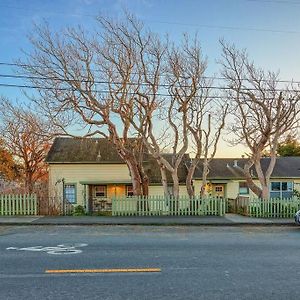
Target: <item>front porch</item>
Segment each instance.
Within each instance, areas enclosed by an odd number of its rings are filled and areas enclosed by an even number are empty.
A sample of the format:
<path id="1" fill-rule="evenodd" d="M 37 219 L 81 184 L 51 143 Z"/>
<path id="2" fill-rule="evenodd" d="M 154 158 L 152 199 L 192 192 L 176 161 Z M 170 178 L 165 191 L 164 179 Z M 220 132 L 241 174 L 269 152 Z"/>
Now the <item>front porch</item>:
<path id="1" fill-rule="evenodd" d="M 95 182 L 79 182 L 84 185 L 84 200 L 86 211 L 89 213 L 106 212 L 112 210 L 112 197 L 129 197 L 133 196 L 133 193 L 131 181 L 125 182 L 109 182 L 97 181 Z"/>

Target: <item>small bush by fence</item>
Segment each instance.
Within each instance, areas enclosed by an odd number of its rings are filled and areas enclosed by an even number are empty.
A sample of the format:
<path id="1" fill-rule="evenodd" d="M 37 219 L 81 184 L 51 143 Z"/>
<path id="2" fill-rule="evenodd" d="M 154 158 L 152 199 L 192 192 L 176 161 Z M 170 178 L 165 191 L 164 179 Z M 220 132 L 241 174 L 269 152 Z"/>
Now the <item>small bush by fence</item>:
<path id="1" fill-rule="evenodd" d="M 21 194 L 17 195 L 13 194 L 0 194 L 0 215 L 4 216 L 19 215 L 37 215 L 38 211 L 37 198 L 35 194 L 30 195 L 28 194 Z"/>
<path id="2" fill-rule="evenodd" d="M 166 198 L 162 196 L 150 196 L 146 197 L 116 197 L 112 199 L 112 216 L 150 216 L 169 215 L 173 216 L 206 215 L 210 215 L 223 216 L 225 213 L 225 199 L 221 198 L 195 198 L 191 199 L 187 197 L 179 197 L 178 199 L 172 198 Z"/>
<path id="3" fill-rule="evenodd" d="M 253 217 L 270 218 L 292 218 L 298 210 L 300 210 L 300 198 L 276 199 L 265 199 L 267 200 L 259 199 L 247 199 L 237 199 L 237 212 L 240 214 Z"/>

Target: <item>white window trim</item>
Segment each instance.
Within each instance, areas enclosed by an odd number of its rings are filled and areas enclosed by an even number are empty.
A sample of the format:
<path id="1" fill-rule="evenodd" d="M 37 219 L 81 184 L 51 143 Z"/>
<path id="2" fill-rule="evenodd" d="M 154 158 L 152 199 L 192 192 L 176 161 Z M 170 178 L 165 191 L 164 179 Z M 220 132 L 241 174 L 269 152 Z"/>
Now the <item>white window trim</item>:
<path id="1" fill-rule="evenodd" d="M 283 193 L 282 187 L 282 183 L 285 182 L 289 183 L 290 182 L 292 183 L 292 188 L 293 189 L 289 190 L 283 192 L 290 192 L 293 193 L 294 187 L 294 181 L 275 181 L 276 180 L 272 181 L 271 180 L 269 189 L 270 199 L 271 197 L 271 193 L 280 193 L 280 199 L 283 199 L 282 194 Z M 272 183 L 280 183 L 280 190 L 278 191 L 273 191 L 272 188 Z"/>

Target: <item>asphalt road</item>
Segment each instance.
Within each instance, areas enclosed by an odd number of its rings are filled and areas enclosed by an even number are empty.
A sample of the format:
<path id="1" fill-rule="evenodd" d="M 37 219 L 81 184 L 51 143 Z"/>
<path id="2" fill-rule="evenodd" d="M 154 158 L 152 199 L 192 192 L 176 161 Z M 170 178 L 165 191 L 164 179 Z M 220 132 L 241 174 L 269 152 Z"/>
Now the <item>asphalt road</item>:
<path id="1" fill-rule="evenodd" d="M 114 226 L 39 226 L 9 227 L 0 226 L 0 299 L 173 299 L 293 299 L 299 296 L 300 268 L 300 227 L 256 227 L 170 227 Z M 145 273 L 78 273 L 48 274 L 46 270 L 89 269 L 117 269 L 139 268 L 160 268 L 161 272 Z M 75 244 L 79 247 L 69 248 Z"/>

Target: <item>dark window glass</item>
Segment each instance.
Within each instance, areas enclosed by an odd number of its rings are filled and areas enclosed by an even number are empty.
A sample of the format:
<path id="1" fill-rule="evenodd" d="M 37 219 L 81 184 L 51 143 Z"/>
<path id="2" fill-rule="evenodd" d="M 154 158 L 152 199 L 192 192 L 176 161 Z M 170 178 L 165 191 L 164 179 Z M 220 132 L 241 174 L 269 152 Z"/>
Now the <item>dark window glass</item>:
<path id="1" fill-rule="evenodd" d="M 133 195 L 133 186 L 131 185 L 127 185 L 126 188 L 126 196 L 128 197 L 132 197 Z"/>
<path id="2" fill-rule="evenodd" d="M 97 185 L 99 186 L 95 186 L 95 197 L 106 197 L 107 194 L 106 187 L 105 185 Z"/>
<path id="3" fill-rule="evenodd" d="M 272 182 L 271 185 L 271 190 L 274 191 L 280 191 L 281 189 L 281 183 L 279 182 Z"/>

